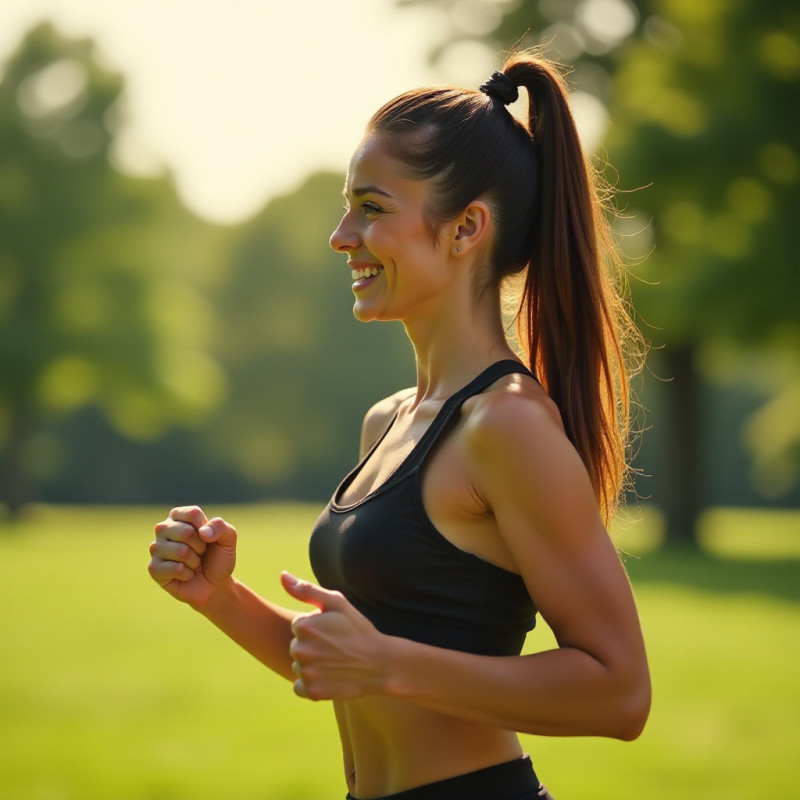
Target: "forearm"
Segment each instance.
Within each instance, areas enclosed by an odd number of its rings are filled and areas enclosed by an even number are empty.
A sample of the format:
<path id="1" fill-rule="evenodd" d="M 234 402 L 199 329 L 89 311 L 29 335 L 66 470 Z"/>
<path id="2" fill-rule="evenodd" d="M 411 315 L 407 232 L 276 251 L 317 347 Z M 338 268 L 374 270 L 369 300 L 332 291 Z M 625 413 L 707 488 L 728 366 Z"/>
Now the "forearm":
<path id="1" fill-rule="evenodd" d="M 435 710 L 483 724 L 528 733 L 553 736 L 592 735 L 632 740 L 639 734 L 649 707 L 649 681 L 630 668 L 610 668 L 582 650 L 566 647 L 532 655 L 504 657 L 482 656 L 447 650 L 393 638 L 389 655 L 390 671 L 386 684 L 386 693 Z"/>
<path id="2" fill-rule="evenodd" d="M 295 680 L 289 648 L 292 639 L 291 622 L 298 612 L 272 604 L 235 579 L 231 579 L 227 587 L 221 589 L 205 604 L 195 608 L 234 641 L 273 671 L 291 681 Z"/>

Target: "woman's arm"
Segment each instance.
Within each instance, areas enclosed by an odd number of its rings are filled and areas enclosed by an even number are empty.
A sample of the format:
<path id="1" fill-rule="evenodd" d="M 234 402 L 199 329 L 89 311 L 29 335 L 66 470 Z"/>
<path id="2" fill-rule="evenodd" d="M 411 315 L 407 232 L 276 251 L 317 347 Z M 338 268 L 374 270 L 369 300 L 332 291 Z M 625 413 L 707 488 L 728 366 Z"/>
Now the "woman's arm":
<path id="1" fill-rule="evenodd" d="M 514 657 L 479 656 L 425 645 L 378 633 L 340 596 L 303 583 L 300 592 L 283 582 L 291 595 L 314 603 L 326 612 L 296 619 L 293 647 L 298 693 L 317 699 L 374 692 L 399 697 L 436 710 L 498 727 L 546 735 L 599 735 L 631 740 L 640 733 L 649 711 L 650 685 L 643 642 L 630 586 L 616 552 L 600 520 L 586 471 L 546 403 L 504 393 L 488 393 L 465 425 L 470 474 L 475 488 L 495 517 L 500 534 L 513 555 L 537 608 L 553 630 L 560 647 L 544 653 Z"/>
<path id="2" fill-rule="evenodd" d="M 173 508 L 166 519 L 155 526 L 156 539 L 150 546 L 151 560 L 149 566 L 151 577 L 169 593 L 205 616 L 232 639 L 275 672 L 291 680 L 295 680 L 289 648 L 292 638 L 291 623 L 298 613 L 266 601 L 232 576 L 236 558 L 237 531 L 221 517 L 208 520 L 203 510 L 196 506 Z M 364 456 L 390 423 L 402 401 L 413 393 L 413 389 L 404 389 L 378 402 L 369 409 L 362 424 L 360 457 Z"/>
<path id="3" fill-rule="evenodd" d="M 563 610 L 554 615 L 543 614 L 553 628 L 560 648 L 532 655 L 498 658 L 473 655 L 427 646 L 395 638 L 387 646 L 385 692 L 452 715 L 503 728 L 545 735 L 594 735 L 633 740 L 642 730 L 649 710 L 650 688 L 645 656 L 626 579 L 612 553 L 599 546 L 586 551 L 586 560 L 576 568 L 574 561 L 565 566 L 556 555 L 552 563 L 554 582 L 567 576 L 557 593 L 565 597 Z M 603 579 L 596 578 L 600 571 L 607 571 Z"/>
<path id="4" fill-rule="evenodd" d="M 292 660 L 289 651 L 292 638 L 291 623 L 298 612 L 275 605 L 267 601 L 243 584 L 233 579 L 230 584 L 217 594 L 208 604 L 196 609 L 229 637 L 270 669 L 290 681 L 294 681 L 297 677 L 292 670 Z"/>
<path id="5" fill-rule="evenodd" d="M 291 622 L 298 613 L 269 603 L 232 577 L 236 556 L 236 529 L 221 518 L 208 519 L 200 508 L 193 506 L 172 509 L 167 519 L 156 525 L 156 539 L 151 545 L 149 571 L 153 579 L 175 598 L 186 603 L 205 616 L 232 639 L 275 672 L 290 680 L 295 680 L 289 648 L 292 637 Z"/>
<path id="6" fill-rule="evenodd" d="M 536 606 L 553 631 L 560 648 L 551 652 L 511 659 L 474 659 L 457 654 L 393 643 L 398 666 L 388 691 L 453 714 L 463 698 L 472 697 L 467 715 L 476 720 L 549 735 L 583 734 L 633 738 L 641 731 L 649 711 L 650 685 L 643 640 L 630 585 L 615 549 L 599 517 L 586 469 L 564 434 L 555 410 L 547 399 L 498 392 L 485 395 L 467 421 L 464 434 L 474 488 L 496 520 L 498 530 L 515 561 Z"/>

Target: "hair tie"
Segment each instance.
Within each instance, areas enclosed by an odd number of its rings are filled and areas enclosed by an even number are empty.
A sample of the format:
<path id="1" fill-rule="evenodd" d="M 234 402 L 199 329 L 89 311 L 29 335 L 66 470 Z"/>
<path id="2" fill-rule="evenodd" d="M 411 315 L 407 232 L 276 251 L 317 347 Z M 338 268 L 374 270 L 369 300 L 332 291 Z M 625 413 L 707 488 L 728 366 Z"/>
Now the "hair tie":
<path id="1" fill-rule="evenodd" d="M 507 75 L 500 71 L 494 71 L 489 80 L 480 85 L 480 91 L 484 93 L 491 98 L 499 100 L 505 105 L 509 105 L 517 100 L 519 96 L 518 88 L 514 83 Z"/>

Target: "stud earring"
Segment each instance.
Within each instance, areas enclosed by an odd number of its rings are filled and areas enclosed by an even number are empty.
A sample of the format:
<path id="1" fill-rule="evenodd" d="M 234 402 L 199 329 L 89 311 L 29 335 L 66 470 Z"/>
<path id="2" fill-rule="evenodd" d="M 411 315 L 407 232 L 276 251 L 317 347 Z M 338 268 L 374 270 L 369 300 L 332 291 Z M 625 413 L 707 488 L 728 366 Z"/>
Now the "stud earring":
<path id="1" fill-rule="evenodd" d="M 455 248 L 455 252 L 456 254 L 460 253 L 460 248 Z"/>

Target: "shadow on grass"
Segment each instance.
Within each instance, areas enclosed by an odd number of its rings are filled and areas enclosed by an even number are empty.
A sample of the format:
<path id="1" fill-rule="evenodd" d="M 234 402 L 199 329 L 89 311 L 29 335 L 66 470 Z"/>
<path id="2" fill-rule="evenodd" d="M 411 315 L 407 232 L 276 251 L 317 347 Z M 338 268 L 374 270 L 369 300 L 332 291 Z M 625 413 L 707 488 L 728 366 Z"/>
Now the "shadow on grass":
<path id="1" fill-rule="evenodd" d="M 773 559 L 753 559 L 720 557 L 701 550 L 693 550 L 689 548 L 663 547 L 639 557 L 629 555 L 625 560 L 627 570 L 634 584 L 656 583 L 681 585 L 715 593 L 746 594 L 756 593 L 800 604 L 800 560 L 795 558 Z"/>

